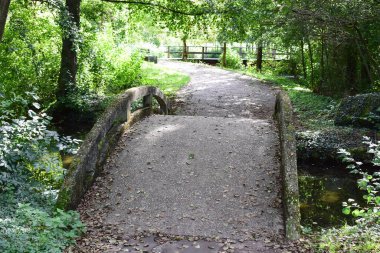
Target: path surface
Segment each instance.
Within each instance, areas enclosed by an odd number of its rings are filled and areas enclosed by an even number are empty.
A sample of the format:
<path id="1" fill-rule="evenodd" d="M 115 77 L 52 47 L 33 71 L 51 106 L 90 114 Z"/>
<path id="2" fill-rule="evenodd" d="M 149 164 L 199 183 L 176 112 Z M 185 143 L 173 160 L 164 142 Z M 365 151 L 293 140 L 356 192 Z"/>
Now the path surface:
<path id="1" fill-rule="evenodd" d="M 275 103 L 275 90 L 249 77 L 212 67 L 187 63 L 171 62 L 162 62 L 166 66 L 191 75 L 191 83 L 178 93 L 176 116 L 152 116 L 138 123 L 123 135 L 115 152 L 109 160 L 104 172 L 84 199 L 79 209 L 88 227 L 88 233 L 78 242 L 77 252 L 269 252 L 284 252 L 283 245 L 284 228 L 281 194 L 280 168 L 278 158 L 278 137 L 272 117 Z"/>
<path id="2" fill-rule="evenodd" d="M 274 91 L 268 86 L 247 76 L 214 67 L 198 64 L 188 64 L 166 61 L 161 64 L 167 67 L 178 70 L 191 76 L 191 83 L 178 93 L 178 99 L 181 103 L 179 108 L 177 114 L 184 115 L 243 118 L 262 119 L 270 121 L 274 112 L 275 100 Z"/>

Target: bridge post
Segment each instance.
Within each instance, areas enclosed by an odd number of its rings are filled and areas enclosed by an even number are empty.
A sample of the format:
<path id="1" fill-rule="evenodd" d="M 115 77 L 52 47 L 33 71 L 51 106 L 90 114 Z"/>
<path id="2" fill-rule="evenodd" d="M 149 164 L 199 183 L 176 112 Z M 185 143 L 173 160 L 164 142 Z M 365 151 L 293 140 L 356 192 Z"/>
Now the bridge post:
<path id="1" fill-rule="evenodd" d="M 164 93 L 157 88 L 152 86 L 138 87 L 132 88 L 117 97 L 117 98 L 99 118 L 92 129 L 87 135 L 78 152 L 68 170 L 63 183 L 56 203 L 56 207 L 66 210 L 76 208 L 80 202 L 81 199 L 100 173 L 106 161 L 112 147 L 124 130 L 145 116 L 151 113 L 146 110 L 141 110 L 131 113 L 131 103 L 139 99 L 143 99 L 144 106 L 148 106 L 152 105 L 152 96 L 156 99 L 160 106 L 162 113 L 168 114 L 169 105 Z"/>
<path id="2" fill-rule="evenodd" d="M 127 121 L 130 120 L 132 114 L 131 109 L 131 101 L 128 100 L 126 106 Z"/>
<path id="3" fill-rule="evenodd" d="M 150 109 L 152 106 L 152 98 L 153 98 L 152 94 L 150 94 L 143 97 L 143 107 L 145 108 L 149 107 Z"/>
<path id="4" fill-rule="evenodd" d="M 202 60 L 204 59 L 205 47 L 202 47 L 202 58 L 201 56 Z"/>
<path id="5" fill-rule="evenodd" d="M 167 56 L 169 60 L 170 58 L 170 46 L 168 46 Z"/>

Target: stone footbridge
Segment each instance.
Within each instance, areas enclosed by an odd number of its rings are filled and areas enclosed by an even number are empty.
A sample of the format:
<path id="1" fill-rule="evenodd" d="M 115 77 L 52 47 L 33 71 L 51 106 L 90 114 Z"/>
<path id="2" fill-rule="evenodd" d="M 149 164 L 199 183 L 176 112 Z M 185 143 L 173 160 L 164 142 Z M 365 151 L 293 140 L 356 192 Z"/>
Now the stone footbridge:
<path id="1" fill-rule="evenodd" d="M 77 208 L 88 228 L 87 233 L 78 241 L 78 245 L 71 250 L 75 252 L 272 252 L 282 252 L 287 239 L 297 239 L 299 222 L 295 154 L 289 117 L 288 101 L 279 91 L 252 78 L 218 68 L 195 64 L 166 61 L 161 64 L 191 75 L 191 83 L 180 91 L 175 102 L 175 115 L 167 115 L 168 110 L 166 98 L 158 89 L 151 87 L 135 88 L 126 92 L 101 118 L 86 139 L 67 176 L 57 204 L 63 208 Z M 131 102 L 142 97 L 144 109 L 130 114 Z M 152 97 L 157 100 L 164 115 L 151 115 Z M 276 106 L 277 121 L 273 118 Z"/>

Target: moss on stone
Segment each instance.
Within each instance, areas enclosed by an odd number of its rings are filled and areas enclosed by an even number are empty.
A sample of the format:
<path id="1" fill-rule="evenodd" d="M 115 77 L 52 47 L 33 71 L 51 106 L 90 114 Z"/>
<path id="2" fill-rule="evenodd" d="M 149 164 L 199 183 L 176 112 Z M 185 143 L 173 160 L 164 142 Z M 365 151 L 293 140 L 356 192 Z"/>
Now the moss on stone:
<path id="1" fill-rule="evenodd" d="M 104 140 L 103 139 L 98 143 L 97 148 L 98 146 L 98 150 L 102 150 L 104 144 Z"/>
<path id="2" fill-rule="evenodd" d="M 377 129 L 380 124 L 380 111 L 378 110 L 380 106 L 380 93 L 370 93 L 366 94 L 362 94 L 355 96 L 348 97 L 343 100 L 339 106 L 335 116 L 335 121 L 334 121 L 336 125 L 344 126 L 353 125 L 351 126 L 365 127 Z"/>
<path id="3" fill-rule="evenodd" d="M 292 108 L 289 97 L 284 92 L 280 92 L 276 99 L 275 117 L 278 123 L 280 139 L 281 162 L 281 166 L 283 181 L 283 199 L 285 215 L 285 227 L 286 237 L 291 240 L 297 240 L 300 235 L 300 221 L 299 198 L 298 184 L 297 167 L 296 145 L 295 128 L 292 123 L 293 117 L 292 112 Z"/>
<path id="4" fill-rule="evenodd" d="M 78 153 L 70 167 L 65 177 L 57 202 L 57 207 L 65 210 L 76 207 L 87 190 L 92 184 L 98 174 L 110 151 L 110 148 L 120 135 L 119 131 L 121 131 L 125 128 L 119 126 L 126 120 L 133 121 L 127 117 L 130 113 L 130 103 L 147 95 L 152 93 L 159 99 L 164 111 L 167 110 L 166 99 L 162 92 L 155 87 L 139 87 L 130 89 L 116 99 L 112 105 L 107 109 L 95 124 L 83 143 Z M 135 117 L 134 122 L 143 117 Z M 146 109 L 144 113 L 149 112 Z"/>
<path id="5" fill-rule="evenodd" d="M 329 165 L 336 164 L 341 164 L 341 160 L 336 152 L 340 149 L 345 149 L 356 154 L 355 158 L 362 160 L 366 158 L 366 147 L 362 142 L 362 136 L 371 136 L 369 132 L 365 130 L 346 128 L 336 128 L 334 129 L 329 129 L 321 131 L 313 131 L 297 132 L 296 136 L 297 140 L 297 149 L 298 161 L 306 164 L 310 163 L 322 165 L 329 164 Z"/>
<path id="6" fill-rule="evenodd" d="M 63 187 L 60 192 L 55 207 L 62 210 L 66 210 L 70 208 L 69 207 L 71 200 L 71 196 L 72 194 L 70 190 L 72 188 L 68 187 Z"/>

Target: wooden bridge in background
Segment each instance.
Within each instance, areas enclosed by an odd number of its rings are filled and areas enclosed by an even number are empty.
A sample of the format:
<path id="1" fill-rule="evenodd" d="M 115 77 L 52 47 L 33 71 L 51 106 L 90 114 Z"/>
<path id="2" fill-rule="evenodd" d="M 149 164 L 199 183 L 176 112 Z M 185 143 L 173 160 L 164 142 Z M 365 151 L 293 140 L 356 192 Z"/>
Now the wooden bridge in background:
<path id="1" fill-rule="evenodd" d="M 191 61 L 209 63 L 207 64 L 215 65 L 219 62 L 222 55 L 224 51 L 230 50 L 238 54 L 242 60 L 244 65 L 248 65 L 249 62 L 255 63 L 257 54 L 257 49 L 254 47 L 220 47 L 198 46 L 187 46 L 186 48 L 182 46 L 167 46 L 165 53 L 167 59 L 180 60 L 187 60 Z M 263 48 L 263 61 L 277 61 L 288 60 L 290 55 L 289 53 L 283 52 L 271 47 Z"/>

